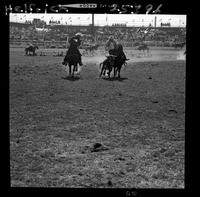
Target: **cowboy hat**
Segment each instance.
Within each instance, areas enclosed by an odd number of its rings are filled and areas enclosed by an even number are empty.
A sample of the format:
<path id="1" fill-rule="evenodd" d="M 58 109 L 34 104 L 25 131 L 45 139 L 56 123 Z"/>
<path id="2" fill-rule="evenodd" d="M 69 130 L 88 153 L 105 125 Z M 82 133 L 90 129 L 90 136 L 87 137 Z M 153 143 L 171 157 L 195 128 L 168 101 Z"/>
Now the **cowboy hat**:
<path id="1" fill-rule="evenodd" d="M 108 54 L 110 55 L 105 55 L 105 57 L 114 57 L 114 58 L 118 56 L 114 55 Z"/>
<path id="2" fill-rule="evenodd" d="M 76 36 L 81 36 L 81 37 L 85 34 L 83 34 L 79 32 L 74 35 Z"/>

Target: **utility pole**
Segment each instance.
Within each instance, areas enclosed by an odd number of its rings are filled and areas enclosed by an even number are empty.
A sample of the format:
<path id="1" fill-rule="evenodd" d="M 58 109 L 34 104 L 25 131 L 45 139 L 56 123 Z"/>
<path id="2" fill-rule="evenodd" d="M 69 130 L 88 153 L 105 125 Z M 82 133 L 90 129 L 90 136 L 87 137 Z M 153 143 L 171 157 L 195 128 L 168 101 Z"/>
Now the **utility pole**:
<path id="1" fill-rule="evenodd" d="M 156 29 L 156 24 L 157 20 L 156 22 L 157 18 L 155 15 L 154 26 Z"/>
<path id="2" fill-rule="evenodd" d="M 95 33 L 94 20 L 94 13 L 92 13 L 92 34 L 95 41 Z"/>

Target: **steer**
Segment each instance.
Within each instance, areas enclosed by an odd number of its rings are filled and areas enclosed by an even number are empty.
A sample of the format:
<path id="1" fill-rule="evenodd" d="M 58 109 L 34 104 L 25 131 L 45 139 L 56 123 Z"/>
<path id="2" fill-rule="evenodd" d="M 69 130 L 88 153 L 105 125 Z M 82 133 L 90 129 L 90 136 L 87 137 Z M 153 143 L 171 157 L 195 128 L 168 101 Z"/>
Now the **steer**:
<path id="1" fill-rule="evenodd" d="M 108 58 L 106 59 L 101 63 L 100 63 L 99 67 L 100 65 L 101 71 L 99 77 L 103 76 L 102 75 L 102 73 L 105 77 L 106 71 L 107 70 L 108 70 L 108 74 L 107 72 L 109 78 L 110 78 L 110 74 L 114 65 L 116 56 L 114 55 L 110 55 L 106 56 Z"/>

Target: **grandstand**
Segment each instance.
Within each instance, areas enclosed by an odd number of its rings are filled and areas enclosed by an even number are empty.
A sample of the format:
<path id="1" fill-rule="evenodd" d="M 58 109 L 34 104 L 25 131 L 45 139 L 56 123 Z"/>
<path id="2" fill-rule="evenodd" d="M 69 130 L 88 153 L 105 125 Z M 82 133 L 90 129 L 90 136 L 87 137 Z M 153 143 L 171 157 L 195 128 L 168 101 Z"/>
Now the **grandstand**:
<path id="1" fill-rule="evenodd" d="M 186 28 L 180 27 L 151 27 L 153 26 L 145 27 L 128 27 L 123 25 L 101 26 L 87 25 L 89 26 L 65 25 L 58 24 L 54 25 L 51 24 L 47 25 L 46 23 L 39 21 L 32 21 L 32 23 L 22 23 L 10 22 L 10 45 L 17 47 L 24 47 L 28 43 L 35 41 L 40 47 L 51 48 L 66 48 L 66 44 L 69 38 L 77 32 L 81 32 L 86 35 L 92 35 L 90 36 L 85 36 L 83 41 L 87 42 L 92 40 L 101 45 L 104 45 L 109 36 L 112 35 L 120 42 L 126 47 L 133 47 L 138 45 L 136 44 L 142 40 L 146 42 L 150 46 L 157 46 L 170 47 L 175 42 L 185 42 L 186 38 Z M 146 34 L 141 33 L 148 29 Z M 49 31 L 43 31 L 44 29 Z M 38 30 L 40 27 L 40 31 Z"/>

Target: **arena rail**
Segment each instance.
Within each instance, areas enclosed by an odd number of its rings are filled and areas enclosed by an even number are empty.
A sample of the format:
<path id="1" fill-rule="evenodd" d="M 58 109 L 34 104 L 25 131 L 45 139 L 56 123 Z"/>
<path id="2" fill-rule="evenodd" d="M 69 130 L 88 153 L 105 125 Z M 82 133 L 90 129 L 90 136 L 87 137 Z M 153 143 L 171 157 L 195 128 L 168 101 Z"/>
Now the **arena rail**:
<path id="1" fill-rule="evenodd" d="M 26 40 L 10 40 L 9 43 L 10 47 L 15 48 L 23 48 L 27 46 L 28 44 L 33 43 L 37 44 L 40 48 L 66 48 L 66 43 L 67 45 L 66 41 L 42 41 Z"/>
<path id="2" fill-rule="evenodd" d="M 37 44 L 39 48 L 60 48 L 64 49 L 69 48 L 66 46 L 68 46 L 66 41 L 46 41 L 28 40 L 11 40 L 10 38 L 9 44 L 11 48 L 24 48 L 28 46 L 28 44 L 33 43 Z M 173 46 L 173 42 L 153 41 L 147 41 L 146 44 L 151 47 L 171 47 Z M 138 42 L 122 42 L 120 43 L 124 46 L 122 47 L 133 47 L 133 48 L 138 46 Z M 99 42 L 101 41 L 97 41 L 97 45 L 98 44 L 101 46 L 99 47 L 104 47 L 106 43 L 105 41 Z"/>

